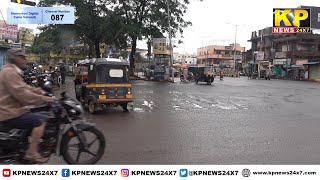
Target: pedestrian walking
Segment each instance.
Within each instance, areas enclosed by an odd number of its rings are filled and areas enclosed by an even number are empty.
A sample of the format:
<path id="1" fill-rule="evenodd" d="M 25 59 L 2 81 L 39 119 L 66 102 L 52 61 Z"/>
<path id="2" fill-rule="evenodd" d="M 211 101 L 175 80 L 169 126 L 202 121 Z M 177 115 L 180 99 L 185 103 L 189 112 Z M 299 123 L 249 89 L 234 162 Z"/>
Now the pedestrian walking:
<path id="1" fill-rule="evenodd" d="M 62 80 L 62 84 L 65 84 L 66 72 L 67 74 L 66 69 L 64 65 L 63 63 L 59 68 L 60 70 Z"/>
<path id="2" fill-rule="evenodd" d="M 188 74 L 188 67 L 185 67 L 183 71 L 184 78 L 184 82 L 187 82 Z"/>

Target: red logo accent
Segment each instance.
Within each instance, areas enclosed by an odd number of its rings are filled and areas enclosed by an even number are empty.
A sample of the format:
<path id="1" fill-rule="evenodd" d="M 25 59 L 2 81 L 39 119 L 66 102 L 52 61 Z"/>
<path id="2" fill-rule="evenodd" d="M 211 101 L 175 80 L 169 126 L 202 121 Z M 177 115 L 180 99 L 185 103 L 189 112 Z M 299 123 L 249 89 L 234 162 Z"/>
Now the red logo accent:
<path id="1" fill-rule="evenodd" d="M 3 177 L 10 177 L 11 175 L 11 170 L 9 169 L 3 169 Z"/>

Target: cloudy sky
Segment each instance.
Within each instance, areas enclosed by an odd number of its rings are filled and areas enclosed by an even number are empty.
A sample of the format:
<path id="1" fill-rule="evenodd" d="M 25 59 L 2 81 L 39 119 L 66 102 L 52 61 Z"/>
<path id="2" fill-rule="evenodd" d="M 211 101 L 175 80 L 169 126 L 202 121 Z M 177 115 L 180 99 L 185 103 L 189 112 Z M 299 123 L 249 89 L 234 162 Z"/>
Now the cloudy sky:
<path id="1" fill-rule="evenodd" d="M 294 8 L 301 5 L 312 6 L 320 6 L 320 0 L 263 0 L 240 0 L 204 0 L 204 2 L 200 2 L 197 0 L 190 0 L 191 2 L 187 13 L 185 19 L 192 22 L 193 26 L 186 28 L 184 34 L 184 44 L 180 45 L 173 51 L 183 53 L 195 53 L 197 49 L 203 45 L 216 44 L 227 45 L 235 41 L 235 32 L 236 30 L 235 25 L 239 25 L 237 29 L 237 43 L 239 43 L 247 49 L 250 49 L 250 43 L 246 41 L 251 38 L 251 32 L 270 26 L 272 26 L 272 22 L 273 18 L 272 13 L 273 8 Z M 1 4 L 0 9 L 6 19 L 6 12 L 8 7 L 19 7 L 24 5 L 13 3 L 9 0 L 0 0 Z M 138 42 L 138 48 L 146 48 L 146 42 Z M 23 25 L 23 27 L 35 28 L 36 30 L 37 25 Z"/>

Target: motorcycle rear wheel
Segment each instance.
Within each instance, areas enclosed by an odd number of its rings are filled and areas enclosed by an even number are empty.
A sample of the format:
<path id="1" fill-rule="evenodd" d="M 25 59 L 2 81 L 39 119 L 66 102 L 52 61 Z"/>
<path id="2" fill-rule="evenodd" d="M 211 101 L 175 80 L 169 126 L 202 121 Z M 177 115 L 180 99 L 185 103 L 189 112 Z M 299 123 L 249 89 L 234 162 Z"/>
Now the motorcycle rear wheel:
<path id="1" fill-rule="evenodd" d="M 87 153 L 86 150 L 82 148 L 81 144 L 78 137 L 74 134 L 73 137 L 71 134 L 67 133 L 65 135 L 62 142 L 63 142 L 61 149 L 63 158 L 68 164 L 95 164 L 100 160 L 104 153 L 105 149 L 105 140 L 104 136 L 97 128 L 93 127 L 89 127 L 89 128 L 82 130 L 82 132 L 87 139 L 86 133 L 89 132 L 95 135 L 97 139 L 92 140 L 88 140 L 89 147 Z M 71 147 L 72 146 L 73 146 L 79 149 L 78 153 L 76 157 L 75 159 L 72 154 L 69 151 L 69 147 Z M 99 144 L 98 150 L 94 153 L 90 151 L 90 146 L 92 146 L 96 141 L 97 140 Z M 92 158 L 87 160 L 81 161 L 80 159 L 80 155 L 84 153 L 86 153 L 92 156 Z M 77 144 L 72 144 L 72 145 L 69 144 L 72 139 L 77 139 L 79 143 Z"/>

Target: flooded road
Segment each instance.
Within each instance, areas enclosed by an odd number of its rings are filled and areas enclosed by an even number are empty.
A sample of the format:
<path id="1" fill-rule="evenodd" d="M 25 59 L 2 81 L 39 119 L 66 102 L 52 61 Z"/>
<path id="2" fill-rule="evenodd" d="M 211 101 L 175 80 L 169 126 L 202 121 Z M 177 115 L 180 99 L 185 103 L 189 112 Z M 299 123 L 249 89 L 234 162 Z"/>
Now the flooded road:
<path id="1" fill-rule="evenodd" d="M 225 78 L 224 81 L 216 81 L 211 85 L 190 83 L 186 84 L 174 83 L 163 83 L 143 81 L 134 81 L 133 92 L 135 100 L 135 110 L 125 114 L 121 108 L 111 108 L 104 112 L 100 112 L 94 115 L 86 114 L 87 118 L 98 125 L 105 135 L 107 144 L 106 151 L 103 158 L 98 164 L 320 164 L 320 122 L 319 118 L 320 84 L 307 82 L 275 80 L 268 81 L 262 80 L 248 80 L 244 78 Z M 71 80 L 65 88 L 70 94 L 74 94 Z M 63 160 L 53 158 L 50 164 L 64 164 Z"/>

